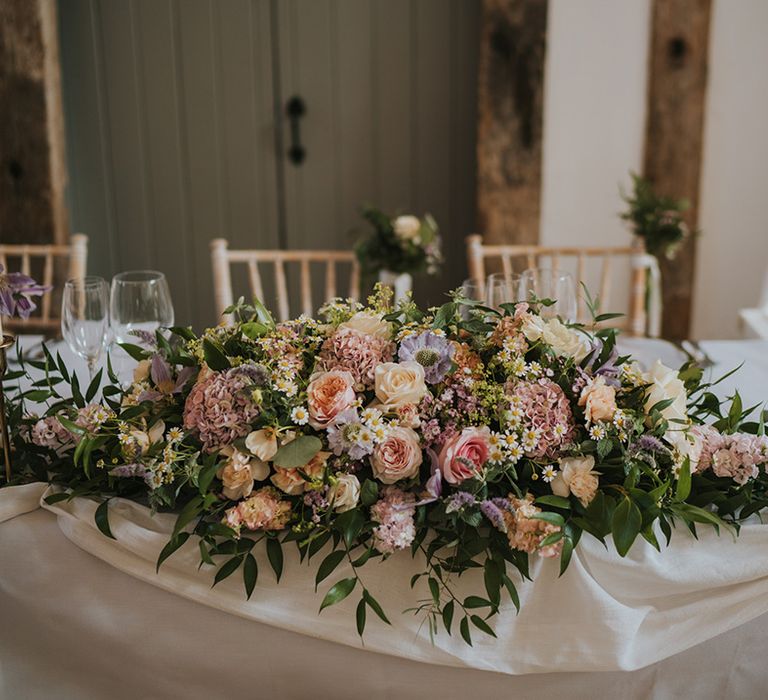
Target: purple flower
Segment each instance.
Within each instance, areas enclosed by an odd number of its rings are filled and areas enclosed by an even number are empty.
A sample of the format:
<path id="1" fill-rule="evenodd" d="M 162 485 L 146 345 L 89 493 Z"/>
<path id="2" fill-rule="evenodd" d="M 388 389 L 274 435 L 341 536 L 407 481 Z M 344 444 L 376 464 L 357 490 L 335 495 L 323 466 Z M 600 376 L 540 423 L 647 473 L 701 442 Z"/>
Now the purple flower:
<path id="1" fill-rule="evenodd" d="M 458 491 L 451 496 L 447 501 L 446 509 L 445 510 L 447 514 L 459 511 L 461 509 L 466 506 L 470 506 L 476 504 L 476 499 L 471 493 L 464 491 Z"/>
<path id="2" fill-rule="evenodd" d="M 145 477 L 147 473 L 147 469 L 144 465 L 136 463 L 132 463 L 130 464 L 120 465 L 110 470 L 109 475 L 122 478 L 141 477 Z"/>
<path id="3" fill-rule="evenodd" d="M 361 421 L 356 409 L 350 408 L 339 413 L 327 429 L 328 445 L 337 456 L 347 453 L 352 460 L 359 460 L 373 452 L 373 437 L 368 429 Z"/>
<path id="4" fill-rule="evenodd" d="M 442 381 L 450 370 L 455 349 L 452 343 L 445 338 L 430 331 L 426 331 L 415 337 L 409 337 L 402 341 L 398 354 L 399 360 L 403 362 L 408 361 L 416 361 L 424 367 L 425 373 L 425 379 L 428 383 L 436 384 Z"/>
<path id="5" fill-rule="evenodd" d="M 138 339 L 140 343 L 150 348 L 157 348 L 157 343 L 155 334 L 152 332 L 140 329 L 135 329 L 130 332 L 130 335 L 132 335 Z"/>
<path id="6" fill-rule="evenodd" d="M 491 523 L 494 527 L 502 532 L 506 532 L 507 528 L 503 515 L 504 511 L 509 509 L 504 505 L 509 503 L 504 499 L 491 499 L 480 502 L 480 509 L 482 513 Z"/>
<path id="7" fill-rule="evenodd" d="M 669 451 L 659 439 L 652 435 L 645 434 L 639 437 L 638 440 L 633 443 L 632 449 L 648 452 L 658 452 L 667 453 Z"/>
<path id="8" fill-rule="evenodd" d="M 607 384 L 616 387 L 620 386 L 619 376 L 621 371 L 620 367 L 615 364 L 619 357 L 618 350 L 614 347 L 606 360 L 600 365 L 597 364 L 599 358 L 602 353 L 604 346 L 604 342 L 599 338 L 593 338 L 591 345 L 591 349 L 584 364 L 584 369 L 596 376 L 603 376 Z M 583 369 L 580 374 L 584 375 Z"/>
<path id="9" fill-rule="evenodd" d="M 0 265 L 0 314 L 9 317 L 16 315 L 23 319 L 28 319 L 30 315 L 37 307 L 32 297 L 41 296 L 52 288 L 52 287 L 40 285 L 28 276 L 17 272 L 7 273 L 2 265 Z"/>

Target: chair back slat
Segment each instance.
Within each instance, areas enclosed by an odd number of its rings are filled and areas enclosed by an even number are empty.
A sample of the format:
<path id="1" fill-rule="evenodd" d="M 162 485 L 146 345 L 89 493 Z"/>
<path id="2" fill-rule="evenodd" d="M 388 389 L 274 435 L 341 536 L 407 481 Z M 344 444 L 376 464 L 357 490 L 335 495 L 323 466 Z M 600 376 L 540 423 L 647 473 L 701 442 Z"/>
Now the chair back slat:
<path id="1" fill-rule="evenodd" d="M 47 336 L 55 335 L 60 329 L 60 310 L 54 308 L 54 302 L 61 297 L 56 295 L 66 279 L 85 277 L 87 266 L 88 238 L 85 234 L 73 234 L 68 244 L 0 244 L 0 263 L 6 271 L 17 271 L 37 279 L 44 286 L 53 287 L 52 291 L 45 293 L 39 301 L 38 307 L 27 320 L 15 318 L 4 320 L 4 327 L 20 332 L 41 332 Z"/>
<path id="2" fill-rule="evenodd" d="M 496 244 L 484 245 L 482 236 L 475 234 L 467 237 L 467 253 L 470 278 L 481 283 L 485 280 L 486 261 L 493 260 L 500 261 L 505 274 L 517 264 L 529 268 L 537 268 L 542 257 L 548 259 L 553 270 L 563 270 L 566 259 L 575 267 L 578 304 L 578 321 L 588 322 L 586 302 L 581 286 L 588 274 L 588 261 L 600 260 L 598 306 L 601 313 L 610 310 L 613 288 L 613 276 L 624 279 L 623 275 L 613 275 L 614 260 L 623 258 L 631 267 L 629 294 L 629 311 L 626 327 L 633 335 L 646 335 L 648 331 L 645 307 L 645 293 L 648 265 L 642 255 L 642 245 L 636 241 L 630 246 L 612 247 L 582 246 L 555 246 Z M 519 272 L 520 268 L 512 270 Z"/>
<path id="3" fill-rule="evenodd" d="M 502 264 L 502 268 L 505 280 L 509 280 L 512 275 L 512 266 L 511 259 L 509 255 L 506 254 L 501 256 Z"/>
<path id="4" fill-rule="evenodd" d="M 239 250 L 229 249 L 228 240 L 220 238 L 211 241 L 211 252 L 216 308 L 219 313 L 232 304 L 233 294 L 231 265 L 244 264 L 248 267 L 248 278 L 251 293 L 270 306 L 264 295 L 264 287 L 258 266 L 262 263 L 271 266 L 274 284 L 276 315 L 281 321 L 299 313 L 311 315 L 315 312 L 313 293 L 325 296 L 323 303 L 337 296 L 338 267 L 343 265 L 350 267 L 349 286 L 349 297 L 357 301 L 360 295 L 360 276 L 358 262 L 353 251 L 303 250 Z M 291 309 L 291 297 L 289 291 L 298 289 L 289 283 L 289 277 L 298 269 L 299 274 L 298 297 L 300 312 Z M 324 283 L 313 286 L 312 279 L 313 265 L 325 270 Z M 271 281 L 267 274 L 267 286 L 271 288 Z M 224 318 L 227 323 L 232 323 L 232 318 Z"/>

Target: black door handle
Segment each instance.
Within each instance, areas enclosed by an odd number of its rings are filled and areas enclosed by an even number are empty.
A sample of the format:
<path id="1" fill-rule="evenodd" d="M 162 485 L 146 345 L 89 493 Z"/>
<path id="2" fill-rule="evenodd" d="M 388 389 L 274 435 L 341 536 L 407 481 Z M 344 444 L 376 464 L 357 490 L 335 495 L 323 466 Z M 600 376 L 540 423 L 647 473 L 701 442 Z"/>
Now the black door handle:
<path id="1" fill-rule="evenodd" d="M 292 96 L 287 103 L 286 112 L 289 119 L 291 143 L 288 153 L 288 158 L 294 165 L 298 166 L 302 164 L 306 156 L 306 149 L 301 145 L 300 130 L 300 118 L 306 114 L 306 107 L 304 102 L 300 96 Z"/>

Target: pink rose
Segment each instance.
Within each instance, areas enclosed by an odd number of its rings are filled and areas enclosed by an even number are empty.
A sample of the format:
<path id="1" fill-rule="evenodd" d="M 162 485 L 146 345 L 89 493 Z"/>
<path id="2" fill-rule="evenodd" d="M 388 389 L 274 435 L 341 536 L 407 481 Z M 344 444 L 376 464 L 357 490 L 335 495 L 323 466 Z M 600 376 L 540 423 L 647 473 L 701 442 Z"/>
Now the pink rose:
<path id="1" fill-rule="evenodd" d="M 423 458 L 418 436 L 412 429 L 405 427 L 390 428 L 387 435 L 375 448 L 370 460 L 375 478 L 386 484 L 392 484 L 400 480 L 411 478 L 417 474 Z"/>
<path id="2" fill-rule="evenodd" d="M 330 371 L 315 376 L 307 387 L 308 407 L 310 418 L 308 422 L 315 429 L 325 428 L 338 414 L 352 405 L 356 398 L 354 387 L 354 377 L 347 371 Z"/>
<path id="3" fill-rule="evenodd" d="M 578 405 L 584 408 L 585 417 L 588 423 L 599 421 L 611 421 L 616 413 L 617 407 L 615 398 L 616 394 L 615 388 L 606 384 L 605 377 L 599 376 L 591 381 L 582 391 L 579 398 Z"/>
<path id="4" fill-rule="evenodd" d="M 481 428 L 472 427 L 466 428 L 458 434 L 448 440 L 441 449 L 438 459 L 442 474 L 446 481 L 453 484 L 458 484 L 471 477 L 481 470 L 488 458 L 490 449 L 488 441 L 490 436 L 490 429 L 485 426 Z"/>

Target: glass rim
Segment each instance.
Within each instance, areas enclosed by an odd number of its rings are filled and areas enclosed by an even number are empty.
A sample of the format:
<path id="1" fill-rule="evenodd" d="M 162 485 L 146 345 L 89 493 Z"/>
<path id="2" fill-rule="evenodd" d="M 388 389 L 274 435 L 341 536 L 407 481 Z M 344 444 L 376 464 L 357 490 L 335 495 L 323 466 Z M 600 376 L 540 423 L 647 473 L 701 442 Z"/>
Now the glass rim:
<path id="1" fill-rule="evenodd" d="M 156 270 L 147 269 L 143 270 L 133 270 L 121 272 L 114 275 L 112 279 L 113 283 L 117 282 L 121 284 L 138 284 L 155 283 L 160 282 L 166 279 L 165 274 Z M 143 275 L 142 279 L 130 279 L 129 276 L 138 276 Z"/>
<path id="2" fill-rule="evenodd" d="M 73 287 L 78 286 L 86 288 L 89 287 L 93 287 L 102 285 L 107 286 L 107 280 L 101 277 L 94 275 L 90 275 L 88 276 L 68 278 L 65 283 L 65 287 Z"/>

